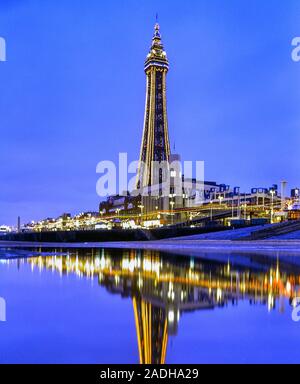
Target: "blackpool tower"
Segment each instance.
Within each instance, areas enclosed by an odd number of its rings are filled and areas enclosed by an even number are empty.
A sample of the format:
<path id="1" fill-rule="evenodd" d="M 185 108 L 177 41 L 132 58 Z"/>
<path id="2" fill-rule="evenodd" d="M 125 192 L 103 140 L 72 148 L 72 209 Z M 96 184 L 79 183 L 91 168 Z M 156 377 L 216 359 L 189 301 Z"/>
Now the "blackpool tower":
<path id="1" fill-rule="evenodd" d="M 162 42 L 159 25 L 156 23 L 151 47 L 146 59 L 144 67 L 147 81 L 146 90 L 146 97 L 144 123 L 143 134 L 140 153 L 139 166 L 137 177 L 137 188 L 143 188 L 155 184 L 152 166 L 154 161 L 160 163 L 165 162 L 169 162 L 170 154 L 170 147 L 168 129 L 167 113 L 166 90 L 166 77 L 169 67 L 169 63 Z"/>

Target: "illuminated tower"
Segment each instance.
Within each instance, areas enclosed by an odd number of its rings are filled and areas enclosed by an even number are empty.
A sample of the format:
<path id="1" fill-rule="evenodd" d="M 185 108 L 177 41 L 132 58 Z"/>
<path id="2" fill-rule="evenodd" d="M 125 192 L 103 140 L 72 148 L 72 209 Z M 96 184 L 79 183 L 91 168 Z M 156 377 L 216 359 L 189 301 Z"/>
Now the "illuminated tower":
<path id="1" fill-rule="evenodd" d="M 167 116 L 166 91 L 166 77 L 169 67 L 167 56 L 164 50 L 161 38 L 159 25 L 156 23 L 150 51 L 147 56 L 144 67 L 147 79 L 145 112 L 143 134 L 140 153 L 140 160 L 137 178 L 137 187 L 146 187 L 154 184 L 154 179 L 151 167 L 153 161 L 160 162 L 169 162 L 170 150 Z M 144 163 L 146 167 L 141 166 Z"/>
<path id="2" fill-rule="evenodd" d="M 156 306 L 140 298 L 133 297 L 133 303 L 136 327 L 137 334 L 140 364 L 165 364 L 168 340 L 168 324 L 165 309 Z"/>

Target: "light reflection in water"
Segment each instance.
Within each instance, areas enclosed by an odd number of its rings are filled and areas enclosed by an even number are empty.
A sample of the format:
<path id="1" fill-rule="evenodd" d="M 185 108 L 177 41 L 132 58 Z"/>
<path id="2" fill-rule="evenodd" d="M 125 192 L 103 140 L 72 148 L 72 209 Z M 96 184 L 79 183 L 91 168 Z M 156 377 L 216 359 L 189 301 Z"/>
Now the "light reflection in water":
<path id="1" fill-rule="evenodd" d="M 168 336 L 177 334 L 180 317 L 187 311 L 211 310 L 216 307 L 225 307 L 229 305 L 237 305 L 240 300 L 246 300 L 252 305 L 264 305 L 268 311 L 275 310 L 278 301 L 280 313 L 284 311 L 284 298 L 288 298 L 290 303 L 300 294 L 299 286 L 300 280 L 300 267 L 293 266 L 293 274 L 289 265 L 280 265 L 278 261 L 271 267 L 269 263 L 261 262 L 260 268 L 238 267 L 231 264 L 230 259 L 225 263 L 207 261 L 195 258 L 167 256 L 154 251 L 138 251 L 92 250 L 88 252 L 80 250 L 67 253 L 67 255 L 55 254 L 48 256 L 42 255 L 25 259 L 18 259 L 19 266 L 29 263 L 33 272 L 37 270 L 41 272 L 46 269 L 57 272 L 62 276 L 71 274 L 75 274 L 80 278 L 97 279 L 100 285 L 106 288 L 108 292 L 132 299 L 134 320 L 135 321 L 140 363 L 152 363 L 163 364 L 166 359 L 168 340 Z"/>

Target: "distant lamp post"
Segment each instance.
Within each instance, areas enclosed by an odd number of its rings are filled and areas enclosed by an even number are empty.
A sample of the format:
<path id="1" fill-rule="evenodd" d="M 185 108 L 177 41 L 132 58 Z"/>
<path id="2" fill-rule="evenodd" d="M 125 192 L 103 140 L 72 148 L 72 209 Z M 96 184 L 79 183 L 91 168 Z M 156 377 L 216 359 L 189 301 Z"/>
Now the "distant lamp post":
<path id="1" fill-rule="evenodd" d="M 210 221 L 212 221 L 213 217 L 213 208 L 212 204 L 213 206 L 213 202 L 211 199 L 210 204 Z"/>
<path id="2" fill-rule="evenodd" d="M 141 221 L 142 219 L 143 213 L 144 205 L 138 205 L 138 209 L 139 207 L 141 212 L 140 213 Z"/>
<path id="3" fill-rule="evenodd" d="M 246 200 L 243 206 L 244 210 L 244 218 L 246 221 L 247 217 L 247 203 Z"/>
<path id="4" fill-rule="evenodd" d="M 171 210 L 171 222 L 173 225 L 173 215 L 174 203 L 175 205 L 174 201 L 172 201 L 170 202 Z"/>
<path id="5" fill-rule="evenodd" d="M 273 190 L 270 191 L 271 197 L 271 223 L 273 223 L 274 211 L 274 199 L 275 191 Z"/>
<path id="6" fill-rule="evenodd" d="M 158 211 L 159 207 L 157 206 L 155 206 L 156 213 L 156 217 L 159 221 L 160 219 L 160 213 Z"/>
<path id="7" fill-rule="evenodd" d="M 224 197 L 220 195 L 219 196 L 218 198 L 219 200 L 221 206 L 223 199 L 224 201 Z"/>

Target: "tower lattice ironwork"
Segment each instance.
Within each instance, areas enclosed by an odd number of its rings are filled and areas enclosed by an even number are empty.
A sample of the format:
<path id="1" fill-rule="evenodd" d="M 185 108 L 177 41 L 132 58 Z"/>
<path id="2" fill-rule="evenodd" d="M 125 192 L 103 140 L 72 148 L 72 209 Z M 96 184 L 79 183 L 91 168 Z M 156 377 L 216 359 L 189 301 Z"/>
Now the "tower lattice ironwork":
<path id="1" fill-rule="evenodd" d="M 170 148 L 168 128 L 167 113 L 166 88 L 166 77 L 169 67 L 169 63 L 162 42 L 159 25 L 156 23 L 150 51 L 146 59 L 144 67 L 147 79 L 144 124 L 142 141 L 141 145 L 139 166 L 137 178 L 137 188 L 147 187 L 155 184 L 154 175 L 152 168 L 153 162 L 168 162 L 170 155 Z"/>

